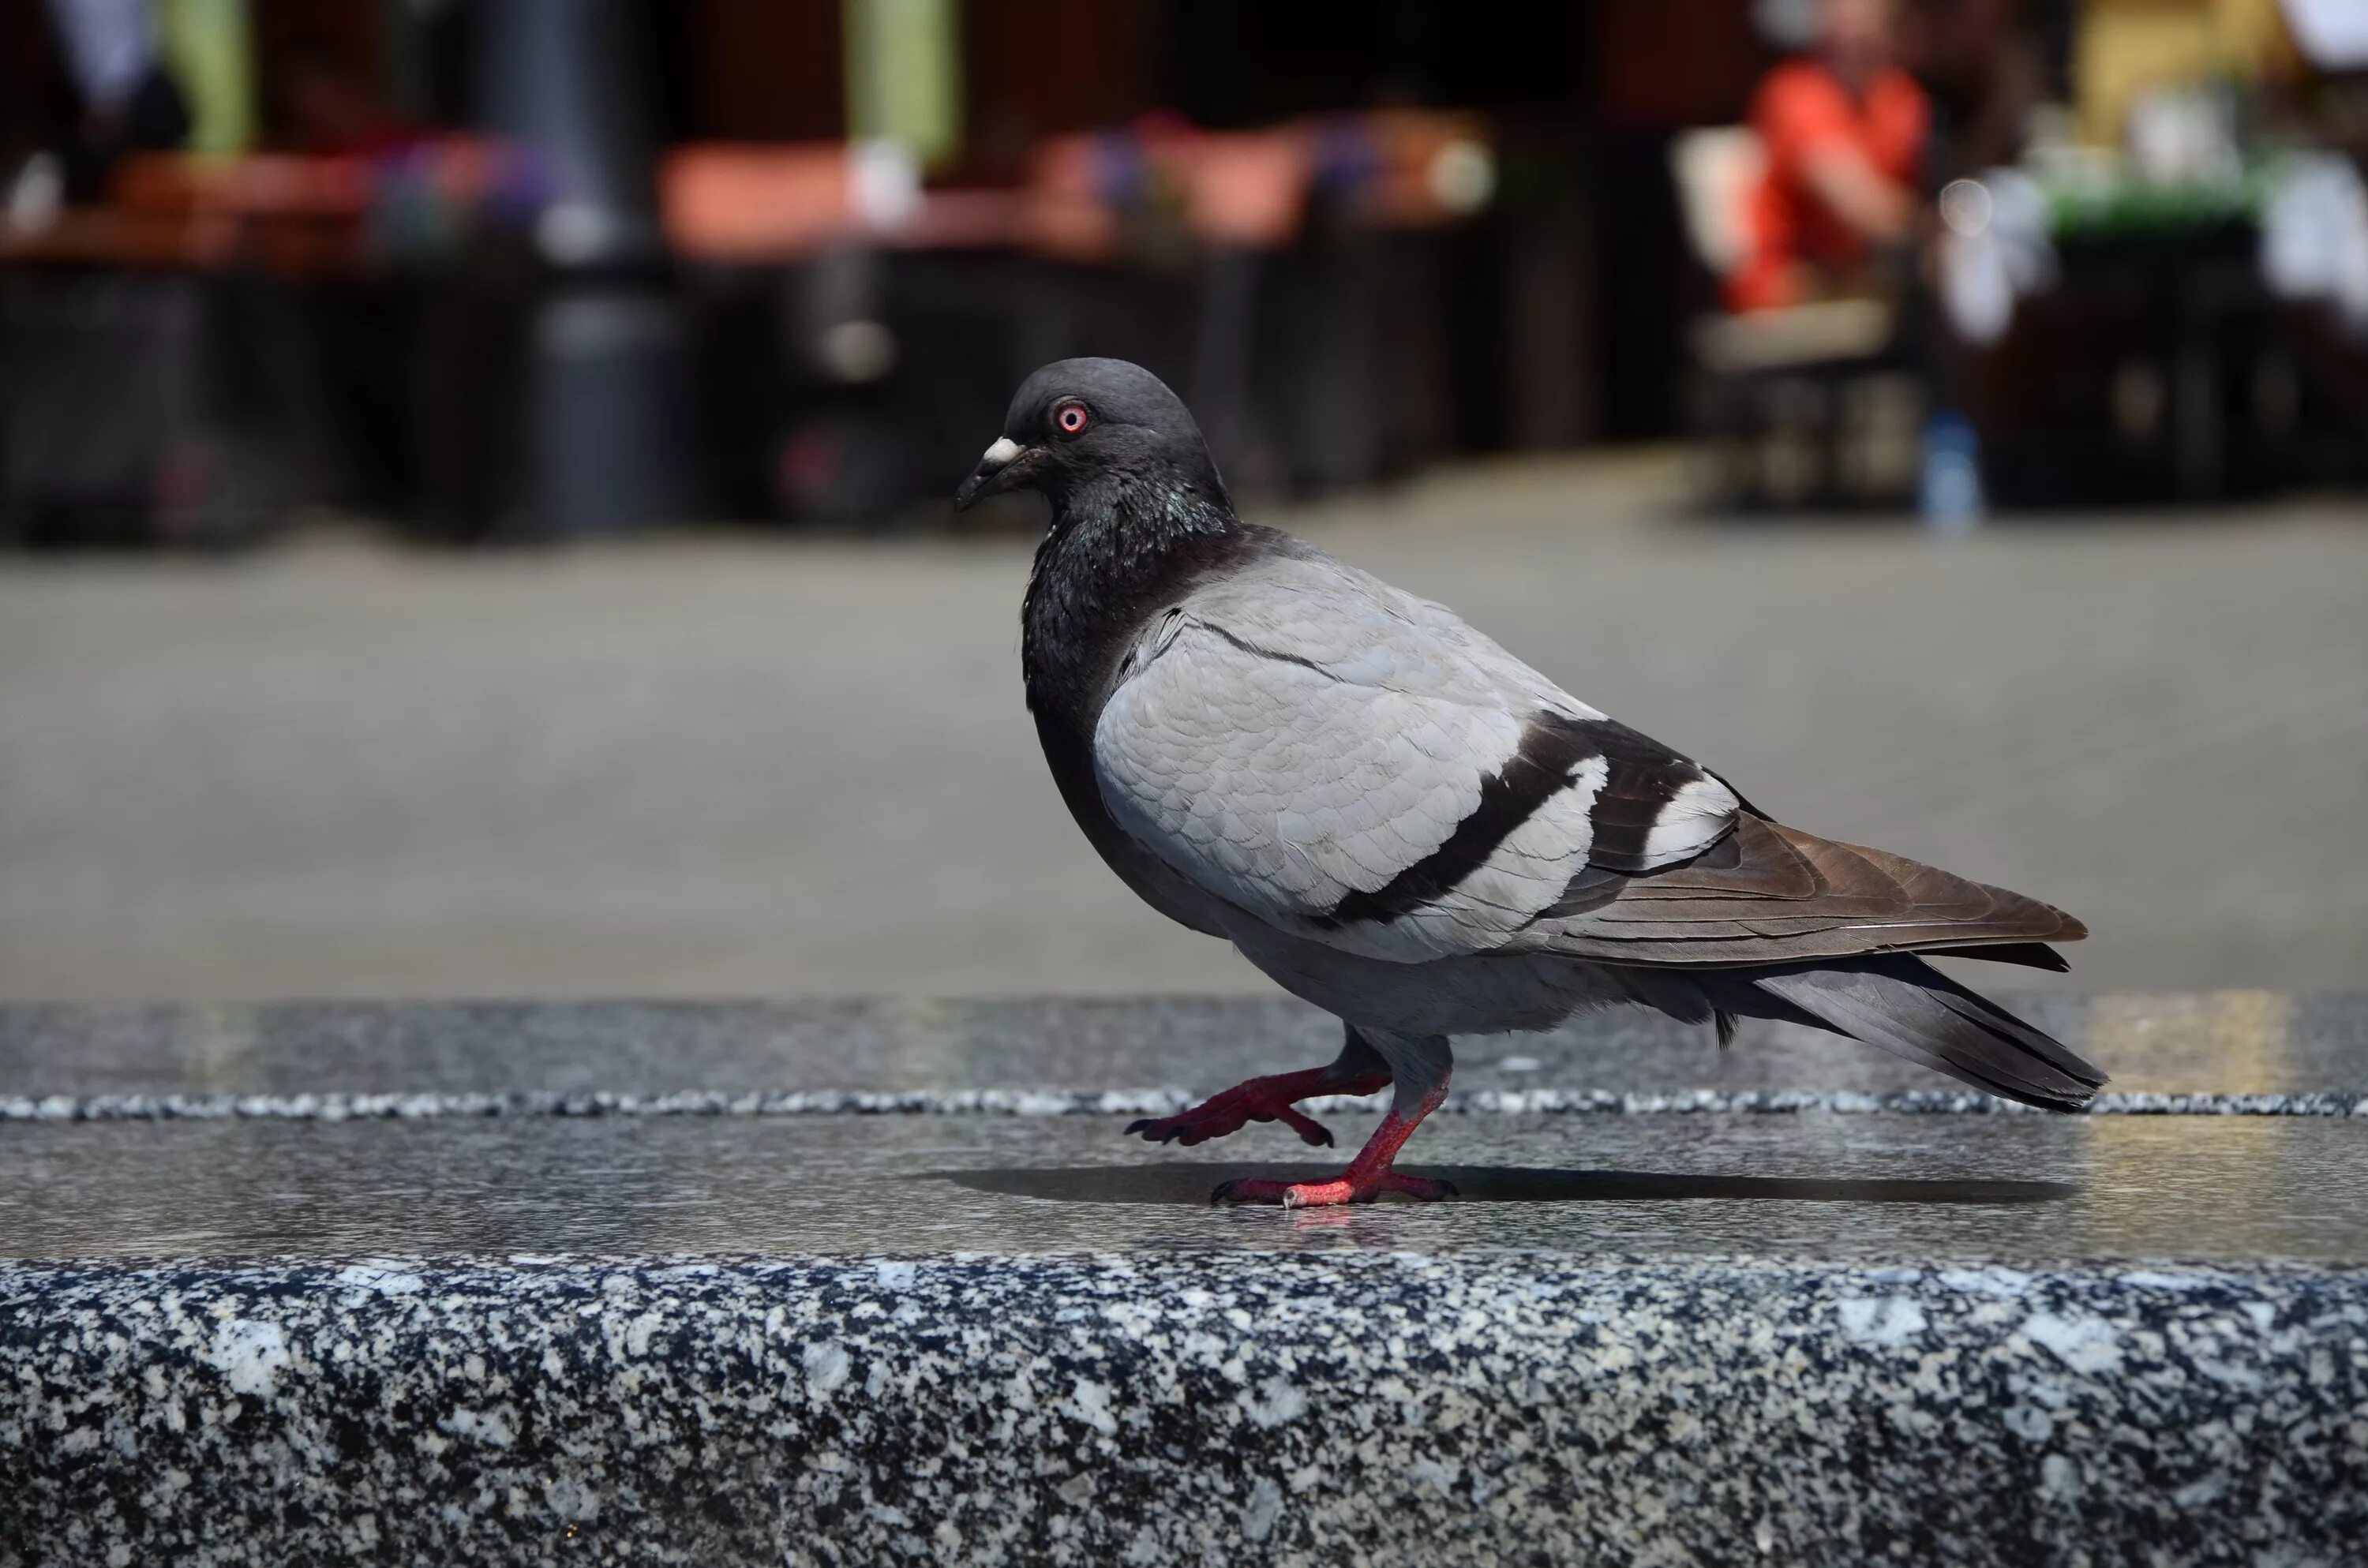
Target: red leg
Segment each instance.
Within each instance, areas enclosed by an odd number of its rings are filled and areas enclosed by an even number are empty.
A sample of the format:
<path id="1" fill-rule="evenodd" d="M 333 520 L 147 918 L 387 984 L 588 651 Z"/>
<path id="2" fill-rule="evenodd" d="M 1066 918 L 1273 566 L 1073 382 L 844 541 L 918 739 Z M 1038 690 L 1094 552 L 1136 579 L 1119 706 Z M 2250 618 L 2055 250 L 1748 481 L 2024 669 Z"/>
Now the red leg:
<path id="1" fill-rule="evenodd" d="M 1341 1059 L 1324 1067 L 1256 1078 L 1217 1094 L 1198 1106 L 1172 1117 L 1138 1119 L 1125 1130 L 1157 1143 L 1175 1142 L 1190 1146 L 1235 1132 L 1249 1121 L 1284 1121 L 1309 1145 L 1331 1146 L 1335 1139 L 1326 1128 L 1292 1108 L 1298 1101 L 1322 1094 L 1366 1095 L 1388 1086 L 1392 1079 L 1386 1066 L 1374 1057 L 1370 1067 L 1345 1050 Z"/>
<path id="2" fill-rule="evenodd" d="M 1420 1199 L 1437 1199 L 1457 1196 L 1452 1182 L 1401 1175 L 1392 1168 L 1397 1153 L 1420 1122 L 1443 1101 L 1449 1084 L 1444 1073 L 1409 1114 L 1402 1114 L 1395 1105 L 1340 1178 L 1327 1182 L 1294 1183 L 1261 1178 L 1238 1179 L 1220 1185 L 1212 1195 L 1212 1202 L 1279 1203 L 1286 1208 L 1324 1206 L 1371 1201 L 1385 1193 L 1396 1193 Z"/>

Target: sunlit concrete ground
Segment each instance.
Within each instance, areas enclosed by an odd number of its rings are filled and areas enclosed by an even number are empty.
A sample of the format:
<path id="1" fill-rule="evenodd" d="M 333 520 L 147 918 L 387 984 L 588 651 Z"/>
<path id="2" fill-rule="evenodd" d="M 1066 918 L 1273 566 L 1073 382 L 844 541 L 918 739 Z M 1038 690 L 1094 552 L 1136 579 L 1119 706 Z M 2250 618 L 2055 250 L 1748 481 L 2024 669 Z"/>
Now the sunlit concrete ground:
<path id="1" fill-rule="evenodd" d="M 121 560 L 0 564 L 0 997 L 32 998 L 1255 991 L 1266 983 L 1227 950 L 1151 915 L 1094 858 L 1057 803 L 1019 699 L 1016 618 L 1030 542 L 1013 535 L 867 545 L 716 537 L 483 559 L 400 552 L 336 535 L 230 564 Z M 2368 518 L 2344 503 L 2144 518 L 2021 520 L 1946 545 L 1897 523 L 1706 525 L 1672 513 L 1666 464 L 1633 460 L 1463 470 L 1388 494 L 1263 514 L 1461 611 L 1599 707 L 1712 763 L 1765 808 L 1814 831 L 1880 845 L 2060 903 L 2094 927 L 2068 983 L 2091 987 L 2368 986 Z"/>

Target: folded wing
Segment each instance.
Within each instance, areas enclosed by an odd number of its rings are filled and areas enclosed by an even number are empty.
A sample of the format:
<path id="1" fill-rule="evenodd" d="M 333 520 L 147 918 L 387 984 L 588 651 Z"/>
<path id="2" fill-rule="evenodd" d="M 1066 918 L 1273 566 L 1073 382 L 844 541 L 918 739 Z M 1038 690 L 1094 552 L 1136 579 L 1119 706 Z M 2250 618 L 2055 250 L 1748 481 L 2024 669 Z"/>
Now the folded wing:
<path id="1" fill-rule="evenodd" d="M 1497 949 L 1525 932 L 1593 868 L 1634 876 L 1693 858 L 1731 832 L 1740 806 L 1731 789 L 1692 763 L 1587 707 L 1446 612 L 1317 555 L 1281 558 L 1197 594 L 1150 627 L 1125 656 L 1097 726 L 1093 756 L 1103 802 L 1122 828 L 1201 887 L 1287 930 L 1367 956 L 1407 962 Z"/>
<path id="2" fill-rule="evenodd" d="M 2078 920 L 2043 903 L 1888 853 L 1820 838 L 1744 812 L 1730 835 L 1702 854 L 1680 865 L 1634 877 L 1596 865 L 1583 870 L 1519 938 L 1519 946 L 1615 963 L 1695 967 L 1788 963 L 1893 951 L 1979 950 L 1995 943 L 2000 959 L 2057 968 L 2061 962 L 2032 945 L 2080 939 L 2087 932 Z"/>
<path id="3" fill-rule="evenodd" d="M 1405 962 L 1492 951 L 1548 952 L 1611 964 L 1702 969 L 1793 963 L 1891 952 L 1965 950 L 2049 968 L 2062 963 L 2045 945 L 2086 935 L 2078 921 L 2042 903 L 1890 854 L 1827 840 L 1766 820 L 1700 766 L 1584 705 L 1452 615 L 1293 542 L 1292 551 L 1199 591 L 1150 626 L 1125 655 L 1094 734 L 1094 766 L 1103 801 L 1121 828 L 1203 889 L 1292 933 L 1367 956 Z"/>

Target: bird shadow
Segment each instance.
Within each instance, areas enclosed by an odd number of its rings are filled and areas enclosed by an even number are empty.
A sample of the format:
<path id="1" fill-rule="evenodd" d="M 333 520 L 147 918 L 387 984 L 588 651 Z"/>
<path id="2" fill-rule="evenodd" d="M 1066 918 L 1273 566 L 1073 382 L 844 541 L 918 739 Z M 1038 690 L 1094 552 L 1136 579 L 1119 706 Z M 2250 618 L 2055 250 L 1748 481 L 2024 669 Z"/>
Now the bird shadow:
<path id="1" fill-rule="evenodd" d="M 1407 1173 L 1449 1179 L 1465 1202 L 1670 1202 L 1718 1200 L 1999 1205 L 2054 1202 L 2077 1195 L 2077 1187 L 2066 1183 L 2026 1180 L 1888 1178 L 1836 1179 L 1467 1165 L 1425 1165 Z M 1338 1166 L 1167 1162 L 1135 1165 L 990 1168 L 926 1172 L 918 1179 L 944 1180 L 969 1190 L 999 1196 L 1077 1203 L 1206 1205 L 1215 1184 L 1246 1176 L 1316 1182 L 1338 1177 Z"/>

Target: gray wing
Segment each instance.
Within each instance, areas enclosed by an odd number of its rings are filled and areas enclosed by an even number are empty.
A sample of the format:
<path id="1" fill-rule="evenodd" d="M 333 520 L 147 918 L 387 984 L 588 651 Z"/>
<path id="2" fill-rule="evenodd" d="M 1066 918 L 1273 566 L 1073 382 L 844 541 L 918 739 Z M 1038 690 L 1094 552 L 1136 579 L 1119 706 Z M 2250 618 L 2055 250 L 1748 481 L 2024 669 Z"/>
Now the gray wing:
<path id="1" fill-rule="evenodd" d="M 1688 760 L 1604 718 L 1446 611 L 1314 552 L 1263 562 L 1197 592 L 1151 627 L 1126 655 L 1094 733 L 1094 765 L 1103 801 L 1121 828 L 1203 890 L 1292 933 L 1371 957 L 1407 962 L 1497 949 L 1530 929 L 1591 869 L 1636 875 L 1696 857 L 1732 830 L 1740 804 L 1729 788 Z"/>

